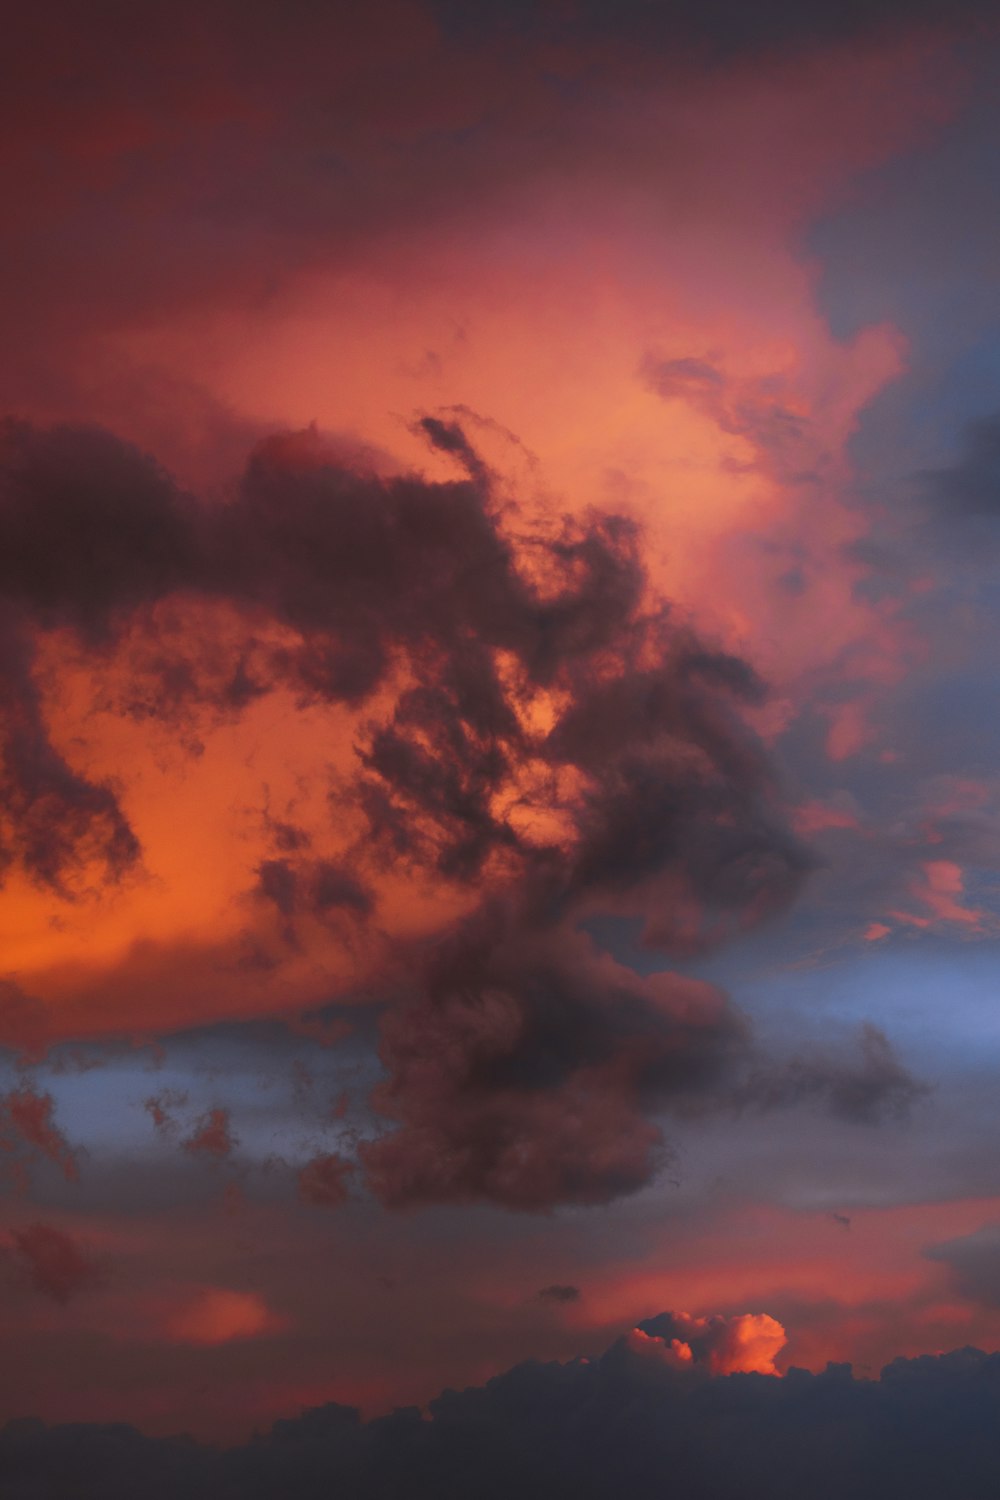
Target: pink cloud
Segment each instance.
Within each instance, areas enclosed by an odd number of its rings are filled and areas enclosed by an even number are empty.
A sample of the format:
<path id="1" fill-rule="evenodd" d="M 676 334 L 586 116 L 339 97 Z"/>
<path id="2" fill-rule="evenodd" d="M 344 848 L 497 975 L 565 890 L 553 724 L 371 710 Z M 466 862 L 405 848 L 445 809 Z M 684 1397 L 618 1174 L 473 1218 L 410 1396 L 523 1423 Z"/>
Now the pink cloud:
<path id="1" fill-rule="evenodd" d="M 196 1123 L 191 1133 L 183 1142 L 184 1149 L 193 1155 L 204 1155 L 221 1159 L 229 1156 L 237 1143 L 230 1126 L 230 1111 L 221 1107 L 214 1107 L 207 1110 Z"/>
<path id="2" fill-rule="evenodd" d="M 961 866 L 950 860 L 934 860 L 921 862 L 920 874 L 909 883 L 910 894 L 926 908 L 930 915 L 922 915 L 902 910 L 894 910 L 889 915 L 898 922 L 919 928 L 928 928 L 936 922 L 952 923 L 967 927 L 971 931 L 982 931 L 987 915 L 983 909 L 968 907 L 961 899 L 965 890 L 964 876 Z"/>

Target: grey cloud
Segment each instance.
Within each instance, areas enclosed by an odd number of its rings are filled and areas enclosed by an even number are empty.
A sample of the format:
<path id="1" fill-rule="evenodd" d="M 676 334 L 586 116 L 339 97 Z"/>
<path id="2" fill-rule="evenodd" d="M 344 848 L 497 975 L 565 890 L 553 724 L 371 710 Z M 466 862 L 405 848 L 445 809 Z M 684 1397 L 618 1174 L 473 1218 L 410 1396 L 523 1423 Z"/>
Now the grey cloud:
<path id="1" fill-rule="evenodd" d="M 990 517 L 1000 513 L 1000 413 L 968 423 L 963 432 L 961 456 L 953 465 L 922 471 L 917 477 L 929 497 L 942 516 L 951 519 L 966 517 Z"/>
<path id="2" fill-rule="evenodd" d="M 915 1078 L 900 1062 L 883 1030 L 867 1022 L 859 1030 L 857 1057 L 816 1053 L 795 1057 L 783 1064 L 772 1063 L 752 1073 L 738 1097 L 741 1103 L 769 1109 L 819 1102 L 832 1116 L 852 1123 L 872 1125 L 887 1119 L 904 1119 L 921 1099 L 930 1092 L 927 1084 Z"/>

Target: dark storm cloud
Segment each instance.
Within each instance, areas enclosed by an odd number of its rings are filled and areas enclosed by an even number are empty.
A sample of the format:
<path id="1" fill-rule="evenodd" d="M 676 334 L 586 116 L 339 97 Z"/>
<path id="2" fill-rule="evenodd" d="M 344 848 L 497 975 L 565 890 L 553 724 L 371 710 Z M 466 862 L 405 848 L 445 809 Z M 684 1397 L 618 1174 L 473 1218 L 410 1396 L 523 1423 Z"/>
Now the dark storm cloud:
<path id="1" fill-rule="evenodd" d="M 195 502 L 150 459 L 103 432 L 8 426 L 0 486 L 0 578 L 22 655 L 11 717 L 36 724 L 33 755 L 8 754 L 11 824 L 26 869 L 51 885 L 99 854 L 116 875 L 137 852 L 111 791 L 65 769 L 41 732 L 37 690 L 23 646 L 55 627 L 74 633 L 78 650 L 126 669 L 119 708 L 168 720 L 201 710 L 235 716 L 260 693 L 284 685 L 303 701 L 365 706 L 405 661 L 406 683 L 389 709 L 360 721 L 355 771 L 339 769 L 331 806 L 360 809 L 368 830 L 342 861 L 321 860 L 286 837 L 258 869 L 256 895 L 275 909 L 294 944 L 299 920 L 376 921 L 379 869 L 392 865 L 481 890 L 479 912 L 421 954 L 398 956 L 406 977 L 384 1019 L 378 1107 L 396 1127 L 362 1149 L 371 1186 L 390 1203 L 485 1197 L 518 1208 L 604 1200 L 647 1183 L 665 1151 L 654 1112 L 720 1093 L 746 1036 L 742 1022 L 718 991 L 667 975 L 644 977 L 605 961 L 574 929 L 601 910 L 641 919 L 646 944 L 677 955 L 703 951 L 780 910 L 793 898 L 812 862 L 787 829 L 769 760 L 741 713 L 765 692 L 747 663 L 713 649 L 664 606 L 649 606 L 636 525 L 612 514 L 527 529 L 455 423 L 424 419 L 429 441 L 461 462 L 469 477 L 443 482 L 349 470 L 314 432 L 276 437 L 259 444 L 229 502 Z M 781 1099 L 825 1092 L 830 1107 L 872 1117 L 899 1080 L 880 1076 L 873 1053 L 865 1078 L 786 1081 Z M 171 631 L 157 612 L 164 601 L 226 610 L 227 628 Z M 221 1155 L 229 1126 L 211 1120 L 187 1144 Z"/>
<path id="2" fill-rule="evenodd" d="M 443 1392 L 424 1413 L 409 1407 L 364 1424 L 352 1408 L 328 1404 L 279 1423 L 243 1447 L 221 1452 L 182 1438 L 148 1439 L 126 1425 L 49 1425 L 29 1419 L 9 1422 L 0 1434 L 0 1461 L 10 1499 L 77 1500 L 83 1476 L 101 1500 L 130 1500 L 138 1492 L 158 1500 L 278 1500 L 324 1500 L 332 1493 L 347 1500 L 467 1500 L 469 1496 L 545 1500 L 557 1494 L 597 1500 L 620 1494 L 639 1500 L 661 1500 L 665 1489 L 710 1500 L 835 1500 L 846 1493 L 867 1500 L 905 1494 L 908 1500 L 937 1500 L 941 1494 L 960 1494 L 964 1500 L 993 1500 L 1000 1482 L 1000 1357 L 972 1349 L 892 1362 L 877 1381 L 854 1379 L 848 1365 L 831 1365 L 820 1375 L 794 1369 L 781 1379 L 751 1373 L 712 1377 L 698 1367 L 680 1370 L 644 1354 L 626 1338 L 597 1360 L 519 1365 L 480 1388 Z"/>
<path id="3" fill-rule="evenodd" d="M 183 493 L 154 462 L 102 432 L 8 426 L 0 534 L 18 565 L 0 573 L 21 644 L 58 625 L 98 657 L 134 640 L 136 623 L 155 636 L 155 607 L 167 596 L 225 605 L 238 621 L 228 661 L 206 673 L 187 635 L 157 637 L 158 658 L 129 655 L 144 713 L 170 718 L 187 704 L 235 713 L 254 696 L 283 683 L 305 700 L 364 705 L 404 655 L 410 680 L 388 713 L 361 728 L 357 772 L 336 792 L 362 810 L 369 829 L 349 865 L 317 858 L 287 836 L 258 870 L 257 895 L 276 909 L 292 942 L 297 919 L 372 918 L 379 864 L 403 863 L 484 890 L 481 910 L 424 954 L 406 956 L 408 998 L 385 1013 L 380 1054 L 387 1073 L 374 1102 L 394 1128 L 361 1148 L 369 1184 L 390 1204 L 485 1198 L 519 1209 L 604 1200 L 645 1185 L 666 1155 L 656 1113 L 742 1098 L 770 1108 L 817 1100 L 836 1115 L 869 1122 L 904 1111 L 920 1091 L 873 1027 L 863 1034 L 860 1064 L 811 1059 L 761 1069 L 747 1085 L 747 1030 L 719 992 L 667 975 L 644 977 L 606 961 L 573 930 L 580 919 L 606 909 L 641 918 L 646 944 L 680 955 L 704 950 L 779 910 L 793 898 L 811 861 L 784 825 L 769 762 L 741 715 L 765 690 L 745 662 L 710 648 L 664 607 L 649 611 L 635 525 L 614 515 L 597 516 L 512 540 L 484 467 L 455 423 L 424 419 L 431 442 L 463 463 L 469 478 L 435 484 L 412 474 L 386 479 L 344 468 L 311 432 L 260 443 L 231 502 L 202 504 Z M 102 852 L 116 871 L 136 850 L 110 791 L 64 772 L 60 799 L 38 769 L 61 764 L 42 738 L 30 760 L 12 756 L 11 824 L 30 872 L 55 885 L 68 867 Z M 233 1142 L 218 1110 L 189 1136 L 187 1148 L 224 1156 Z M 554 692 L 563 705 L 551 721 L 534 728 L 529 710 L 534 695 Z M 25 664 L 18 679 L 21 717 L 37 711 L 38 691 Z M 284 627 L 283 643 L 261 648 L 256 632 L 262 618 Z M 547 835 L 543 818 L 555 808 L 563 827 Z M 255 649 L 253 686 L 245 662 Z"/>
<path id="4" fill-rule="evenodd" d="M 247 624 L 262 612 L 299 638 L 259 658 L 262 679 L 245 697 L 284 681 L 306 698 L 360 705 L 379 687 L 400 648 L 408 652 L 416 681 L 363 744 L 361 786 L 376 839 L 431 853 L 440 870 L 463 878 L 476 873 L 494 850 L 524 854 L 523 843 L 491 805 L 502 780 L 529 754 L 552 771 L 571 767 L 603 783 L 587 794 L 579 851 L 558 882 L 573 892 L 620 886 L 673 860 L 690 865 L 695 888 L 715 906 L 742 906 L 750 893 L 788 899 L 808 862 L 767 812 L 771 779 L 762 752 L 729 705 L 759 700 L 761 687 L 746 664 L 705 648 L 683 625 L 642 612 L 643 575 L 634 525 L 609 515 L 530 542 L 548 577 L 541 591 L 523 575 L 481 479 L 434 484 L 406 475 L 388 481 L 338 468 L 311 434 L 267 441 L 252 456 L 233 504 L 197 507 L 146 458 L 105 434 L 57 428 L 43 434 L 19 423 L 8 428 L 0 503 L 0 542 L 16 562 L 0 574 L 15 619 L 37 628 L 72 626 L 84 644 L 101 651 L 166 594 L 221 600 L 243 611 Z M 218 702 L 217 678 L 202 679 L 188 641 L 171 664 L 165 639 L 142 710 L 169 714 L 179 696 Z M 554 685 L 570 691 L 573 702 L 548 734 L 529 734 L 516 713 L 517 699 Z M 331 867 L 313 870 L 312 906 L 365 905 L 364 893 Z M 262 889 L 283 911 L 299 897 L 292 864 L 274 860 L 261 872 Z M 242 702 L 233 685 L 254 642 L 252 631 L 234 647 L 227 707 L 237 712 Z M 17 659 L 16 693 L 26 717 L 33 705 L 30 660 Z M 519 674 L 512 691 L 498 676 L 496 652 L 511 653 Z M 104 790 L 70 783 L 61 799 L 111 797 Z M 24 785 L 22 822 L 48 786 Z M 112 818 L 113 802 L 87 808 L 91 821 Z M 27 767 L 11 752 L 14 780 L 28 783 Z M 464 435 L 450 446 L 466 460 Z"/>
<path id="5" fill-rule="evenodd" d="M 578 936 L 533 928 L 515 912 L 490 909 L 445 941 L 424 969 L 419 999 L 393 1008 L 383 1020 L 381 1056 L 389 1076 L 372 1095 L 375 1107 L 401 1127 L 359 1148 L 374 1192 L 391 1204 L 488 1198 L 512 1208 L 538 1210 L 559 1202 L 597 1203 L 636 1190 L 650 1180 L 667 1155 L 662 1133 L 650 1114 L 673 1100 L 718 1086 L 744 1042 L 744 1024 L 717 990 L 673 975 L 640 976 L 591 951 Z"/>

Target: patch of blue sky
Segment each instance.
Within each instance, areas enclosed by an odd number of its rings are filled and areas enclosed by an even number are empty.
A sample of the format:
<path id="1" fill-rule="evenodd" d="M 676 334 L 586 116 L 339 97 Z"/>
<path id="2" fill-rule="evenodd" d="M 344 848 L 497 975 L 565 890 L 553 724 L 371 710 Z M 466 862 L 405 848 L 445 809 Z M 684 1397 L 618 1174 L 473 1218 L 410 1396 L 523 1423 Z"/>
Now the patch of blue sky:
<path id="1" fill-rule="evenodd" d="M 914 940 L 905 932 L 901 941 L 890 938 L 843 955 L 838 961 L 804 967 L 769 967 L 748 972 L 745 960 L 737 966 L 728 954 L 699 966 L 703 975 L 729 987 L 735 1001 L 751 1015 L 760 1043 L 781 1045 L 782 1051 L 847 1045 L 861 1024 L 871 1022 L 885 1030 L 907 1066 L 933 1080 L 951 1075 L 966 1077 L 984 1069 L 994 1074 L 1000 1062 L 1000 946 L 993 942 L 960 942 L 921 933 Z"/>
<path id="2" fill-rule="evenodd" d="M 63 1066 L 58 1051 L 51 1062 L 30 1070 L 32 1085 L 53 1095 L 57 1122 L 73 1146 L 92 1156 L 153 1160 L 182 1153 L 182 1142 L 210 1108 L 229 1110 L 231 1130 L 237 1141 L 233 1159 L 262 1163 L 278 1156 L 293 1165 L 322 1150 L 333 1150 L 348 1134 L 354 1140 L 372 1132 L 370 1117 L 354 1103 L 340 1120 L 331 1116 L 332 1101 L 346 1091 L 350 1100 L 364 1100 L 377 1073 L 377 1065 L 352 1045 L 325 1048 L 298 1039 L 270 1048 L 262 1035 L 241 1034 L 241 1027 L 186 1034 L 182 1041 L 167 1042 L 164 1058 L 155 1061 L 147 1050 L 112 1054 L 98 1065 L 81 1069 Z M 144 1101 L 158 1096 L 175 1124 L 167 1131 L 157 1130 Z M 12 1087 L 22 1075 L 8 1059 L 1 1074 L 4 1087 Z"/>

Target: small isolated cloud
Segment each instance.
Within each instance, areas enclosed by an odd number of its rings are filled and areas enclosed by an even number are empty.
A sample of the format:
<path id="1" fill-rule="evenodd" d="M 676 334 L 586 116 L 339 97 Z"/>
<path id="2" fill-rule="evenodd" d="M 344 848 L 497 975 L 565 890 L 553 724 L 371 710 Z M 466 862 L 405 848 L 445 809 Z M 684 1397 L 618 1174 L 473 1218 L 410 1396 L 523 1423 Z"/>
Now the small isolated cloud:
<path id="1" fill-rule="evenodd" d="M 552 1284 L 539 1290 L 537 1295 L 539 1300 L 555 1304 L 571 1304 L 579 1301 L 581 1297 L 581 1291 L 577 1286 L 569 1284 Z"/>
<path id="2" fill-rule="evenodd" d="M 192 1131 L 182 1142 L 184 1149 L 194 1155 L 201 1155 L 222 1159 L 230 1155 L 237 1143 L 231 1129 L 229 1110 L 223 1107 L 213 1107 L 204 1112 L 197 1120 Z"/>
<path id="3" fill-rule="evenodd" d="M 186 1091 L 164 1090 L 157 1094 L 149 1097 L 143 1101 L 143 1107 L 148 1114 L 157 1130 L 168 1134 L 176 1128 L 176 1121 L 172 1111 L 186 1104 L 188 1097 Z"/>
<path id="4" fill-rule="evenodd" d="M 98 1279 L 98 1270 L 84 1247 L 75 1239 L 57 1228 L 41 1223 L 35 1223 L 11 1232 L 12 1247 L 17 1258 L 27 1271 L 32 1285 L 38 1292 L 61 1304 L 65 1304 Z"/>
<path id="5" fill-rule="evenodd" d="M 871 1023 L 864 1023 L 858 1034 L 856 1055 L 817 1054 L 796 1057 L 782 1066 L 775 1065 L 756 1071 L 743 1089 L 743 1102 L 763 1108 L 791 1107 L 812 1102 L 822 1105 L 832 1116 L 855 1123 L 873 1125 L 888 1119 L 906 1119 L 915 1104 L 930 1092 L 927 1084 L 915 1078 L 898 1059 L 884 1031 Z"/>
<path id="6" fill-rule="evenodd" d="M 981 931 L 987 915 L 983 910 L 967 906 L 962 899 L 965 893 L 965 876 L 960 864 L 950 860 L 941 859 L 922 862 L 918 875 L 910 882 L 910 895 L 925 909 L 921 914 L 901 910 L 890 912 L 891 917 L 902 924 L 925 928 L 940 923 L 949 923 L 967 927 L 972 931 Z"/>
<path id="7" fill-rule="evenodd" d="M 255 1293 L 208 1287 L 169 1314 L 164 1325 L 165 1336 L 172 1342 L 209 1346 L 219 1345 L 238 1340 L 253 1338 L 279 1330 L 285 1323 L 268 1308 L 264 1299 Z"/>

